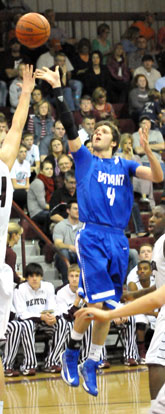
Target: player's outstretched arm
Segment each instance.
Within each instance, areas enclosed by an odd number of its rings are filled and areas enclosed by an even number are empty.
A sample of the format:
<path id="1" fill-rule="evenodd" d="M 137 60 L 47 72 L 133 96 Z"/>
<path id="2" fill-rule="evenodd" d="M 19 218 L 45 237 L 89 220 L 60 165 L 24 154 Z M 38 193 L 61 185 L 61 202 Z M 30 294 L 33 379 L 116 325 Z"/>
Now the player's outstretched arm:
<path id="1" fill-rule="evenodd" d="M 21 85 L 22 89 L 18 105 L 14 114 L 11 127 L 6 136 L 2 147 L 0 150 L 0 159 L 7 165 L 9 169 L 11 169 L 18 153 L 18 148 L 19 150 L 20 143 L 22 136 L 22 132 L 28 115 L 31 93 L 34 88 L 35 84 L 35 76 L 33 73 L 33 66 L 25 65 L 23 72 L 23 81 Z"/>
<path id="2" fill-rule="evenodd" d="M 104 321 L 112 320 L 116 318 L 139 314 L 139 310 L 141 314 L 142 313 L 146 313 L 156 308 L 160 308 L 164 303 L 165 305 L 165 285 L 153 292 L 146 295 L 145 296 L 135 300 L 132 302 L 120 308 L 114 310 L 106 311 L 91 307 L 85 308 L 83 308 L 79 310 L 75 313 L 75 317 L 79 319 L 91 319 L 89 320 L 95 319 L 103 322 Z"/>
<path id="3" fill-rule="evenodd" d="M 70 151 L 74 152 L 78 151 L 81 146 L 81 143 L 76 126 L 74 122 L 74 119 L 72 114 L 64 99 L 62 90 L 61 85 L 59 70 L 59 66 L 56 66 L 55 71 L 53 71 L 45 67 L 41 69 L 36 69 L 36 78 L 38 78 L 46 81 L 51 85 L 54 90 L 54 95 L 56 99 L 56 104 L 58 112 L 59 117 L 66 131 L 69 141 L 69 145 Z"/>
<path id="4" fill-rule="evenodd" d="M 148 158 L 150 165 L 150 167 L 140 166 L 136 169 L 136 176 L 139 178 L 145 179 L 149 180 L 153 182 L 159 182 L 163 181 L 163 172 L 160 164 L 157 158 L 156 158 L 149 145 L 148 138 L 148 132 L 147 128 L 142 130 L 140 127 L 139 131 L 140 137 L 140 144 L 143 148 Z"/>

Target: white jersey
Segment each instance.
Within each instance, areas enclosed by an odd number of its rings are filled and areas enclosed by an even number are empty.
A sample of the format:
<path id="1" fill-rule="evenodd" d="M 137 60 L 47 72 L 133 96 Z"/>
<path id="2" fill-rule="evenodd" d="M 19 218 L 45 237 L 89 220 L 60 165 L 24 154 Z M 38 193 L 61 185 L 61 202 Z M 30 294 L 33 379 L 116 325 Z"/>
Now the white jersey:
<path id="1" fill-rule="evenodd" d="M 54 314 L 57 314 L 56 309 L 56 302 L 54 292 L 54 287 L 52 283 L 44 281 L 41 281 L 40 287 L 37 291 L 31 288 L 28 282 L 23 283 L 18 286 L 14 291 L 14 296 L 13 301 L 14 307 L 16 311 L 17 317 L 23 319 L 27 319 L 33 317 L 40 317 L 41 312 L 47 310 L 54 310 Z"/>
<path id="2" fill-rule="evenodd" d="M 161 286 L 165 284 L 165 234 L 163 234 L 156 242 L 154 246 L 152 257 L 152 265 L 153 273 L 155 276 L 156 288 L 160 288 Z"/>
<path id="3" fill-rule="evenodd" d="M 74 302 L 76 298 L 76 293 L 72 292 L 71 288 L 70 290 L 69 284 L 66 285 L 58 291 L 56 297 L 56 301 L 58 309 L 58 315 L 62 315 L 63 313 L 67 314 L 69 309 L 72 307 Z"/>
<path id="4" fill-rule="evenodd" d="M 10 216 L 12 203 L 13 195 L 13 188 L 8 167 L 5 163 L 0 160 L 0 264 L 4 263 L 5 259 L 6 250 L 7 238 L 8 224 Z"/>

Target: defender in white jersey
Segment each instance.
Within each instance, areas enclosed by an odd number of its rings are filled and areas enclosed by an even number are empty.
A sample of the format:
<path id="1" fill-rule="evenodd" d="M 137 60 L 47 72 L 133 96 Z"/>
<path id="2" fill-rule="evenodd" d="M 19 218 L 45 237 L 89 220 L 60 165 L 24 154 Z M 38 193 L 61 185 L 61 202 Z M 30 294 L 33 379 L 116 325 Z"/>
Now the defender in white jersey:
<path id="1" fill-rule="evenodd" d="M 35 77 L 33 74 L 33 66 L 25 65 L 23 72 L 23 82 L 21 86 L 22 90 L 17 108 L 13 117 L 11 127 L 6 136 L 1 149 L 0 150 L 0 340 L 4 338 L 10 310 L 12 298 L 13 284 L 11 268 L 4 264 L 7 235 L 7 231 L 12 202 L 12 189 L 9 174 L 17 155 L 22 135 L 22 132 L 27 118 L 31 94 L 35 84 Z M 2 398 L 0 394 L 0 414 L 2 413 Z M 4 381 L 0 372 L 1 382 Z M 2 369 L 0 364 L 0 370 Z M 1 383 L 0 389 L 2 389 Z"/>

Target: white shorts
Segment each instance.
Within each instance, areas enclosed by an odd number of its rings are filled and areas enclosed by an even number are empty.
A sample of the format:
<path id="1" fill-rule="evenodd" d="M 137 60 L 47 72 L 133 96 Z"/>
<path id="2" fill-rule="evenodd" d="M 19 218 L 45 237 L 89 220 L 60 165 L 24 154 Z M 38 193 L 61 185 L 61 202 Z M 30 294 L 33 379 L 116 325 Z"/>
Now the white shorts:
<path id="1" fill-rule="evenodd" d="M 8 321 L 12 303 L 13 291 L 13 285 L 14 287 L 13 280 L 13 272 L 11 267 L 4 263 L 5 264 L 0 264 L 0 339 L 5 339 L 4 335 L 6 331 Z"/>
<path id="2" fill-rule="evenodd" d="M 146 355 L 146 363 L 149 364 L 156 364 L 160 365 L 165 366 L 165 316 L 164 312 L 160 311 L 156 322 L 154 334 L 151 341 L 149 348 Z"/>
<path id="3" fill-rule="evenodd" d="M 156 399 L 153 403 L 149 412 L 149 414 L 164 414 L 165 412 L 165 384 L 164 384 L 158 394 Z"/>

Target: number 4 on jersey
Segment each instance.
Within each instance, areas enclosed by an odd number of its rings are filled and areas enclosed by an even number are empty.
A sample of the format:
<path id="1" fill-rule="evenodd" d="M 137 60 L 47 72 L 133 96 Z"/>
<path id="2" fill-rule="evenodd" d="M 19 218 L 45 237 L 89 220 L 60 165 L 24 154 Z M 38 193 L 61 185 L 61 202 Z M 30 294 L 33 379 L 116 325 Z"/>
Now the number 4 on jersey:
<path id="1" fill-rule="evenodd" d="M 115 198 L 115 189 L 111 187 L 108 187 L 107 190 L 107 196 L 110 201 L 110 206 L 113 206 Z"/>

